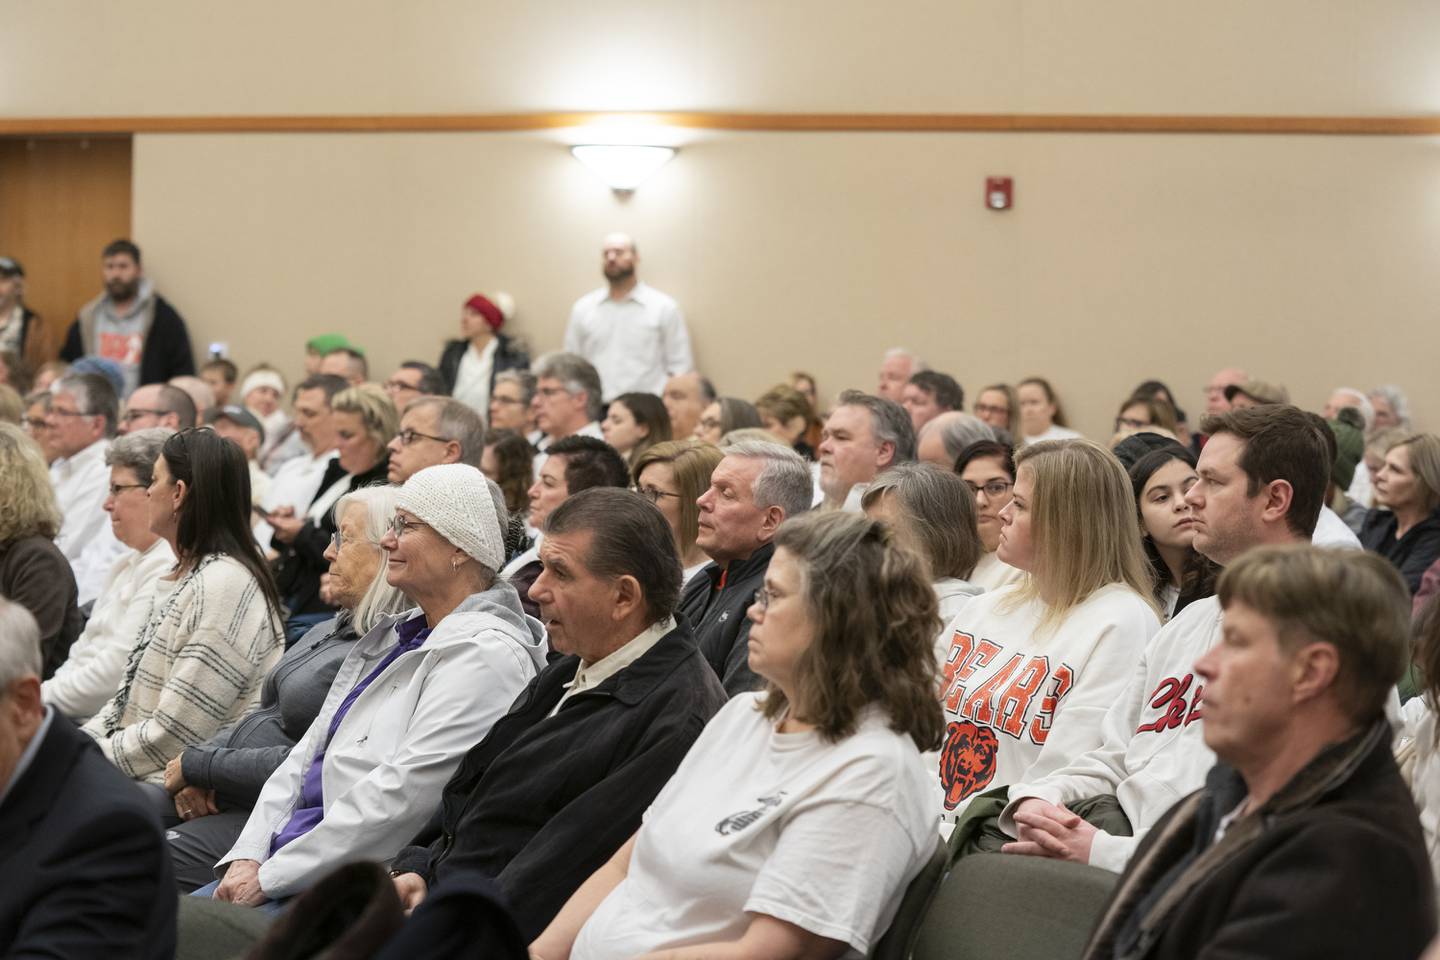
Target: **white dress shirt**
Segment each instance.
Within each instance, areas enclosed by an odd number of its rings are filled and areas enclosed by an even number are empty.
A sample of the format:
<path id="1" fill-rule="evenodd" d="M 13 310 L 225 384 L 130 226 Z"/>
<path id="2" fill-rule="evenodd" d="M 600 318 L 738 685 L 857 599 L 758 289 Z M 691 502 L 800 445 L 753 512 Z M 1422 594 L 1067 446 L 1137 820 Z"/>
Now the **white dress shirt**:
<path id="1" fill-rule="evenodd" d="M 492 338 L 482 350 L 477 351 L 472 342 L 466 349 L 459 364 L 452 397 L 469 406 L 487 418 L 495 355 L 498 347 L 498 338 Z"/>
<path id="2" fill-rule="evenodd" d="M 62 527 L 54 543 L 70 562 L 78 588 L 78 604 L 83 606 L 96 598 L 114 563 L 128 549 L 113 536 L 109 515 L 103 509 L 109 492 L 110 470 L 104 463 L 110 440 L 101 438 L 71 457 L 58 459 L 49 468 L 57 503 L 63 517 Z"/>
<path id="3" fill-rule="evenodd" d="M 564 685 L 565 692 L 549 715 L 554 716 L 567 700 L 572 696 L 598 686 L 605 680 L 618 673 L 638 660 L 662 638 L 677 627 L 673 616 L 653 625 L 608 655 L 592 664 L 582 660 L 572 681 Z"/>
<path id="4" fill-rule="evenodd" d="M 572 309 L 564 340 L 564 351 L 580 355 L 594 365 L 601 376 L 603 399 L 607 402 L 626 392 L 645 392 L 660 395 L 669 376 L 690 371 L 694 368 L 688 331 L 681 310 L 673 298 L 643 283 L 639 283 L 621 300 L 610 299 L 608 288 L 598 289 L 579 299 Z"/>
<path id="5" fill-rule="evenodd" d="M 334 449 L 321 454 L 309 454 L 286 461 L 276 473 L 261 503 L 264 510 L 269 512 L 283 506 L 293 507 L 297 516 L 302 516 L 319 491 L 319 487 L 331 461 L 339 455 Z M 273 528 L 262 520 L 255 527 L 256 541 L 268 549 L 273 536 Z"/>

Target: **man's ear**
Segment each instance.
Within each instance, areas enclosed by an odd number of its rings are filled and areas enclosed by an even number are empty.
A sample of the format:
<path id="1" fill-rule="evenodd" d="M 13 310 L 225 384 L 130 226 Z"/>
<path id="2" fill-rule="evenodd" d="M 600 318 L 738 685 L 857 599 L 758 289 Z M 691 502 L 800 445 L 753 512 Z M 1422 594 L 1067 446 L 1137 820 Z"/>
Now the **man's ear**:
<path id="1" fill-rule="evenodd" d="M 451 440 L 447 442 L 443 462 L 448 463 L 456 463 L 460 461 L 462 450 L 459 441 Z"/>
<path id="2" fill-rule="evenodd" d="M 1268 522 L 1285 522 L 1285 517 L 1293 503 L 1294 491 L 1289 481 L 1282 479 L 1276 479 L 1269 483 L 1264 493 L 1266 499 L 1261 518 Z"/>
<path id="3" fill-rule="evenodd" d="M 1294 703 L 1299 704 L 1325 694 L 1333 688 L 1340 666 L 1340 653 L 1332 643 L 1314 642 L 1300 648 L 1293 657 L 1292 687 Z"/>
<path id="4" fill-rule="evenodd" d="M 643 592 L 636 577 L 626 574 L 615 579 L 612 591 L 613 604 L 610 618 L 614 621 L 623 621 L 643 605 L 644 601 Z"/>
<path id="5" fill-rule="evenodd" d="M 757 538 L 761 544 L 770 542 L 775 535 L 778 528 L 786 518 L 784 509 L 778 505 L 771 505 L 765 509 Z"/>
<path id="6" fill-rule="evenodd" d="M 896 446 L 894 442 L 890 441 L 882 441 L 877 448 L 877 453 L 875 463 L 877 468 L 883 468 L 892 464 L 895 456 Z"/>

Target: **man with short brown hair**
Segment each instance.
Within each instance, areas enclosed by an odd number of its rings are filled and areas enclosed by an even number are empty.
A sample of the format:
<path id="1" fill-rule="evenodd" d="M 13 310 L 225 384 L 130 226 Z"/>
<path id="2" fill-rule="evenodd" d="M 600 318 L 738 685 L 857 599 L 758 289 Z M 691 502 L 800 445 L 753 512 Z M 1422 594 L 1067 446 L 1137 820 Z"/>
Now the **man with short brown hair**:
<path id="1" fill-rule="evenodd" d="M 1234 563 L 1219 580 L 1219 598 L 1225 612 L 1224 639 L 1194 666 L 1206 683 L 1203 737 L 1219 759 L 1203 789 L 1183 799 L 1153 827 L 1118 884 L 1085 953 L 1085 958 L 1318 957 L 1415 958 L 1436 932 L 1433 881 L 1414 801 L 1394 761 L 1384 703 L 1410 661 L 1408 591 L 1396 572 L 1377 556 L 1309 547 L 1257 549 Z"/>

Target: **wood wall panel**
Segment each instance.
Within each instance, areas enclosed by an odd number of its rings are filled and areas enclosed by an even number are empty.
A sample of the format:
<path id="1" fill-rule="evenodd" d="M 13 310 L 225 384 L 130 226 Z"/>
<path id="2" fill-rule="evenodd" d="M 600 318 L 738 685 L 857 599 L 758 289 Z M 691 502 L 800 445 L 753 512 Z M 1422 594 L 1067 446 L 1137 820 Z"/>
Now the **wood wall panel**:
<path id="1" fill-rule="evenodd" d="M 21 261 L 26 271 L 26 300 L 45 320 L 52 355 L 58 352 L 64 333 L 79 307 L 100 291 L 99 261 L 101 248 L 114 238 L 128 236 L 131 228 L 132 141 L 129 137 L 105 139 L 0 139 L 0 251 Z"/>

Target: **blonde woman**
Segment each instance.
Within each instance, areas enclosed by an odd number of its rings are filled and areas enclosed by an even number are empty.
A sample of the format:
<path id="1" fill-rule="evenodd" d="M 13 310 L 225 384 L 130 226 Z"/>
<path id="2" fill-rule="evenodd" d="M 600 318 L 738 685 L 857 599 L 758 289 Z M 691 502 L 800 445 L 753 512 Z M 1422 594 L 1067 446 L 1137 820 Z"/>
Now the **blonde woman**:
<path id="1" fill-rule="evenodd" d="M 1000 513 L 999 559 L 1028 574 L 1017 584 L 971 599 L 947 628 L 950 640 L 940 695 L 948 726 L 939 761 L 944 819 L 954 820 L 978 794 L 1021 781 L 1032 782 L 1100 744 L 1102 715 L 1121 692 L 1140 651 L 1160 628 L 1130 480 L 1115 456 L 1089 440 L 1065 440 L 1028 445 L 1016 456 L 1016 480 L 1011 500 Z"/>
<path id="2" fill-rule="evenodd" d="M 723 456 L 722 451 L 713 445 L 702 441 L 689 439 L 659 443 L 645 450 L 633 464 L 632 473 L 635 490 L 657 506 L 674 533 L 683 570 L 681 587 L 710 562 L 710 558 L 696 545 L 699 511 L 696 500 L 709 488 L 711 475 Z"/>
<path id="3" fill-rule="evenodd" d="M 283 545 L 276 570 L 276 583 L 292 617 L 287 625 L 287 638 L 291 643 L 311 627 L 333 615 L 334 605 L 320 594 L 320 579 L 327 566 L 324 554 L 336 530 L 333 508 L 341 496 L 362 487 L 387 483 L 389 456 L 387 446 L 399 429 L 399 416 L 389 396 L 379 384 L 366 383 L 338 392 L 331 401 L 332 423 L 337 439 L 337 460 L 321 481 L 320 488 L 303 517 L 271 519 L 276 542 Z"/>
<path id="4" fill-rule="evenodd" d="M 1423 573 L 1440 557 L 1440 437 L 1433 434 L 1414 434 L 1391 446 L 1384 454 L 1383 464 L 1373 478 L 1376 506 L 1366 516 L 1360 535 L 1362 546 L 1390 561 L 1402 574 L 1412 595 L 1418 590 Z"/>
<path id="5" fill-rule="evenodd" d="M 77 605 L 77 585 L 69 563 L 53 542 L 62 522 L 45 463 L 39 447 L 15 424 L 0 423 L 0 594 L 28 609 L 39 625 L 43 658 L 41 679 L 48 680 L 65 660 L 82 627 Z"/>

